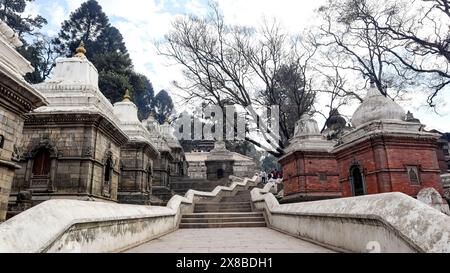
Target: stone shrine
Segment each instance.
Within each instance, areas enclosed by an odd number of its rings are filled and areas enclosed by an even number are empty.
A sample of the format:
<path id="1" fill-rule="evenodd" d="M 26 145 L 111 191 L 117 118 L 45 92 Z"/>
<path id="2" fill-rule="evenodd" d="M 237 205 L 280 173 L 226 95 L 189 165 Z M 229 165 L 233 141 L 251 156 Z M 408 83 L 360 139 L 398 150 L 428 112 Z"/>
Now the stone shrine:
<path id="1" fill-rule="evenodd" d="M 153 169 L 154 161 L 158 160 L 160 155 L 157 149 L 151 142 L 150 134 L 144 127 L 138 118 L 138 109 L 131 99 L 128 89 L 123 100 L 124 101 L 114 104 L 114 113 L 119 119 L 121 128 L 128 136 L 130 141 L 121 147 L 121 155 L 120 166 L 121 174 L 118 191 L 118 201 L 121 203 L 143 205 L 151 205 L 151 196 L 153 173 Z"/>
<path id="2" fill-rule="evenodd" d="M 327 140 L 320 132 L 317 121 L 314 120 L 310 114 L 306 114 L 296 123 L 295 135 L 286 151 L 286 155 L 282 157 L 279 161 L 283 168 L 284 180 L 284 197 L 283 201 L 288 202 L 309 201 L 342 197 L 341 186 L 339 183 L 339 174 L 337 171 L 337 162 L 331 151 L 336 142 Z"/>
<path id="3" fill-rule="evenodd" d="M 33 206 L 49 199 L 73 199 L 118 202 L 118 188 L 120 177 L 120 169 L 121 147 L 129 141 L 127 134 L 121 129 L 121 122 L 114 114 L 114 109 L 112 105 L 100 91 L 98 85 L 98 71 L 85 55 L 86 51 L 82 43 L 73 58 L 60 58 L 56 64 L 53 78 L 35 86 L 45 97 L 50 102 L 48 106 L 41 107 L 26 116 L 20 152 L 18 156 L 19 164 L 22 168 L 16 172 L 10 202 L 12 212 L 16 210 L 18 194 L 24 191 L 30 192 Z"/>
<path id="4" fill-rule="evenodd" d="M 25 114 L 41 106 L 45 106 L 47 102 L 43 96 L 23 79 L 26 74 L 34 71 L 34 69 L 26 59 L 15 50 L 22 45 L 21 41 L 11 28 L 0 20 L 0 222 L 5 221 L 7 212 L 9 199 L 15 171 L 21 167 L 18 163 L 19 147 L 21 144 L 23 127 Z"/>
<path id="5" fill-rule="evenodd" d="M 400 106 L 392 100 L 384 96 L 372 85 L 364 101 L 353 116 L 352 122 L 355 129 L 341 138 L 339 143 L 332 152 L 336 157 L 344 197 L 391 192 L 401 192 L 414 197 L 424 188 L 435 188 L 442 196 L 443 190 L 441 183 L 439 163 L 437 157 L 437 142 L 441 135 L 424 131 L 425 126 L 415 120 L 406 121 L 406 113 Z"/>
<path id="6" fill-rule="evenodd" d="M 234 163 L 233 154 L 229 151 L 227 149 L 224 141 L 217 141 L 215 144 L 215 148 L 209 153 L 206 159 L 205 163 L 207 171 L 207 180 L 211 181 L 228 180 L 228 177 L 233 174 Z"/>
<path id="7" fill-rule="evenodd" d="M 232 164 L 232 175 L 239 177 L 249 177 L 254 175 L 257 171 L 257 167 L 255 161 L 251 158 L 235 152 L 228 151 L 224 145 L 224 143 L 214 144 L 221 147 L 216 147 L 215 153 L 207 152 L 194 152 L 186 153 L 186 159 L 188 163 L 188 175 L 190 179 L 197 180 L 208 180 L 208 173 L 207 162 L 210 168 L 209 174 L 216 179 L 218 175 L 218 170 L 222 168 L 227 169 L 226 163 Z M 213 162 L 217 162 L 216 167 L 219 166 L 219 169 L 215 168 Z M 225 162 L 220 161 L 225 158 Z M 226 164 L 221 166 L 221 162 Z M 231 169 L 227 172 L 229 173 Z"/>
<path id="8" fill-rule="evenodd" d="M 155 187 L 161 187 L 169 189 L 170 185 L 170 162 L 174 161 L 174 156 L 167 142 L 162 134 L 161 126 L 152 113 L 147 119 L 143 121 L 143 125 L 150 133 L 150 140 L 152 144 L 156 147 L 160 154 L 160 157 L 155 161 L 153 166 L 154 170 L 153 185 Z"/>
<path id="9" fill-rule="evenodd" d="M 441 170 L 438 158 L 438 140 L 442 135 L 423 130 L 425 126 L 410 113 L 406 113 L 397 103 L 381 94 L 372 84 L 364 101 L 354 114 L 352 120 L 353 127 L 348 127 L 345 121 L 337 112 L 333 112 L 332 118 L 327 122 L 327 129 L 321 134 L 315 120 L 309 115 L 304 115 L 297 124 L 295 135 L 286 151 L 286 155 L 280 159 L 284 174 L 284 185 L 285 197 L 283 201 L 290 202 L 357 196 L 390 192 L 401 192 L 416 198 L 420 191 L 426 188 L 433 188 L 444 197 L 444 189 L 441 182 Z M 447 177 L 444 173 L 442 180 L 447 182 Z"/>
<path id="10" fill-rule="evenodd" d="M 163 137 L 171 151 L 173 158 L 169 163 L 169 171 L 170 169 L 169 175 L 171 179 L 179 179 L 187 175 L 187 168 L 186 159 L 185 155 L 184 150 L 179 141 L 175 136 L 174 129 L 167 121 L 165 124 L 161 125 L 161 132 Z"/>

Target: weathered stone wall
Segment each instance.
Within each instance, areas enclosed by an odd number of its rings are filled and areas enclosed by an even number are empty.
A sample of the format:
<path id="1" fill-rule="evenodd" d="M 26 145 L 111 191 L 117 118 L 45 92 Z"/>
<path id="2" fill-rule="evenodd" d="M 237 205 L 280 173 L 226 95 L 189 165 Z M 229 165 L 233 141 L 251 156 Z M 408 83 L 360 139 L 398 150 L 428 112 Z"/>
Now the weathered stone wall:
<path id="1" fill-rule="evenodd" d="M 185 175 L 183 172 L 184 171 L 183 168 L 182 164 L 183 160 L 182 151 L 181 149 L 172 149 L 173 160 L 172 160 L 169 162 L 170 166 L 170 176 L 175 177 L 181 177 Z"/>
<path id="2" fill-rule="evenodd" d="M 227 181 L 229 176 L 233 175 L 234 167 L 234 161 L 212 161 L 208 160 L 207 162 L 206 160 L 207 174 L 207 180 L 211 181 L 215 181 L 222 180 Z"/>
<path id="3" fill-rule="evenodd" d="M 405 252 L 446 253 L 450 252 L 450 217 L 421 202 L 402 193 L 388 193 L 376 195 L 303 203 L 280 205 L 274 196 L 268 192 L 275 186 L 269 183 L 264 189 L 254 189 L 251 194 L 256 209 L 264 210 L 269 227 L 289 234 L 296 237 L 314 242 L 340 251 L 364 253 L 392 253 Z"/>
<path id="4" fill-rule="evenodd" d="M 446 175 L 442 175 L 441 178 L 444 190 L 444 196 L 450 204 L 450 174 L 444 174 Z"/>
<path id="5" fill-rule="evenodd" d="M 233 175 L 239 177 L 249 177 L 253 176 L 256 172 L 256 165 L 254 162 L 240 161 L 235 161 L 233 167 Z M 189 178 L 194 179 L 202 179 L 207 180 L 207 167 L 205 162 L 201 161 L 197 161 L 195 162 L 189 162 L 188 174 Z"/>
<path id="6" fill-rule="evenodd" d="M 119 203 L 147 205 L 150 204 L 150 193 L 152 185 L 153 160 L 152 156 L 144 144 L 134 143 L 129 143 L 122 147 L 121 156 L 121 174 L 119 188 Z"/>
<path id="7" fill-rule="evenodd" d="M 437 154 L 439 164 L 441 171 L 442 175 L 443 174 L 447 173 L 450 168 L 449 164 L 448 163 L 449 149 L 449 145 L 448 141 L 444 138 L 443 138 L 438 141 L 438 145 Z"/>
<path id="8" fill-rule="evenodd" d="M 20 141 L 22 136 L 23 121 L 23 117 L 3 107 L 2 102 L 3 98 L 0 98 L 0 137 L 2 142 L 0 148 L 0 222 L 6 219 L 7 210 L 9 197 L 11 190 L 15 169 L 17 168 L 16 163 L 12 161 L 15 148 Z"/>
<path id="9" fill-rule="evenodd" d="M 251 177 L 256 174 L 257 170 L 256 169 L 256 164 L 253 162 L 240 161 L 236 161 L 234 162 L 233 171 L 233 175 L 239 177 Z"/>
<path id="10" fill-rule="evenodd" d="M 203 162 L 191 162 L 189 163 L 188 174 L 189 178 L 194 179 L 202 179 L 206 180 L 207 178 L 207 168 L 205 162 L 201 161 Z"/>
<path id="11" fill-rule="evenodd" d="M 120 146 L 101 130 L 93 124 L 85 124 L 81 122 L 69 124 L 25 124 L 21 149 L 22 154 L 20 164 L 22 168 L 16 172 L 16 176 L 14 180 L 14 192 L 26 190 L 32 190 L 35 196 L 39 195 L 39 203 L 54 196 L 63 196 L 67 198 L 83 198 L 90 197 L 113 201 L 117 201 L 118 188 L 120 169 Z M 32 171 L 34 160 L 34 153 L 41 149 L 51 150 L 52 168 L 48 185 L 32 185 Z M 110 156 L 113 164 L 112 178 L 109 186 L 104 183 L 105 164 Z"/>
<path id="12" fill-rule="evenodd" d="M 169 159 L 167 154 L 163 153 L 160 158 L 154 161 L 154 174 L 153 185 L 155 186 L 168 187 L 169 185 L 169 177 L 170 173 L 169 166 Z"/>
<path id="13" fill-rule="evenodd" d="M 51 200 L 43 203 L 19 215 L 0 225 L 0 253 L 44 253 L 48 252 L 69 253 L 93 253 L 121 252 L 165 235 L 178 229 L 182 214 L 193 213 L 195 203 L 205 199 L 212 200 L 219 200 L 226 196 L 233 196 L 240 190 L 256 186 L 260 180 L 256 176 L 252 179 L 239 180 L 228 187 L 218 187 L 212 192 L 208 193 L 189 191 L 185 197 L 176 196 L 171 199 L 166 207 L 157 207 L 126 205 L 98 202 L 88 202 L 69 200 Z"/>

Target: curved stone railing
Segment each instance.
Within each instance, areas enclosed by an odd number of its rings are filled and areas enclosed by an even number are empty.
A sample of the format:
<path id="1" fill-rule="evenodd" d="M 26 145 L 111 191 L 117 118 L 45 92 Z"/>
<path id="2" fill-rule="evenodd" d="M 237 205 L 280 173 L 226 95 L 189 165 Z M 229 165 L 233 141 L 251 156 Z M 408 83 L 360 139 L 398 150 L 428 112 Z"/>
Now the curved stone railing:
<path id="1" fill-rule="evenodd" d="M 247 188 L 258 183 L 260 179 L 256 176 L 252 179 L 245 179 L 231 178 L 235 181 L 228 187 L 217 187 L 212 193 L 189 191 L 185 197 L 175 196 L 171 199 L 166 207 L 157 207 L 125 205 L 110 203 L 90 202 L 67 200 L 50 200 L 30 209 L 0 225 L 0 253 L 66 253 L 70 252 L 83 253 L 121 252 L 165 235 L 177 230 L 183 213 L 192 212 L 195 204 L 198 200 L 220 198 L 234 193 L 241 188 Z"/>
<path id="2" fill-rule="evenodd" d="M 432 253 L 450 253 L 450 217 L 402 193 L 391 193 L 350 198 L 303 203 L 280 205 L 274 196 L 269 192 L 274 185 L 269 183 L 264 189 L 253 189 L 252 194 L 252 200 L 257 209 L 264 210 L 269 227 L 296 237 L 314 242 L 338 251 L 363 253 L 368 252 L 391 253 L 417 252 Z"/>

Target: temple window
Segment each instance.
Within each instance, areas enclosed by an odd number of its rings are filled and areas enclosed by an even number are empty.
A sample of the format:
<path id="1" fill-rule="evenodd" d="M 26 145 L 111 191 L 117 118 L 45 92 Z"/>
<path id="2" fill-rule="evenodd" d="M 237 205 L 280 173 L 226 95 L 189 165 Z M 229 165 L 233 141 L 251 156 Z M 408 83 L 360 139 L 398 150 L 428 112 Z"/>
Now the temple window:
<path id="1" fill-rule="evenodd" d="M 326 183 L 327 181 L 327 174 L 323 173 L 321 173 L 317 176 L 319 177 L 319 181 L 322 183 Z"/>
<path id="2" fill-rule="evenodd" d="M 418 167 L 414 166 L 410 166 L 408 167 L 407 168 L 408 176 L 411 184 L 416 185 L 420 185 L 420 179 Z"/>
<path id="3" fill-rule="evenodd" d="M 112 171 L 112 162 L 111 158 L 109 158 L 106 163 L 105 167 L 104 180 L 105 183 L 109 183 L 111 181 Z"/>
<path id="4" fill-rule="evenodd" d="M 5 140 L 5 137 L 2 135 L 0 135 L 0 149 L 3 149 Z"/>
<path id="5" fill-rule="evenodd" d="M 113 174 L 113 162 L 111 157 L 110 157 L 106 160 L 104 168 L 103 191 L 103 196 L 107 197 L 111 197 L 111 189 Z"/>
<path id="6" fill-rule="evenodd" d="M 34 177 L 48 177 L 50 173 L 51 167 L 51 158 L 50 153 L 46 150 L 40 150 L 42 151 L 38 152 L 34 159 L 33 169 L 32 173 Z"/>

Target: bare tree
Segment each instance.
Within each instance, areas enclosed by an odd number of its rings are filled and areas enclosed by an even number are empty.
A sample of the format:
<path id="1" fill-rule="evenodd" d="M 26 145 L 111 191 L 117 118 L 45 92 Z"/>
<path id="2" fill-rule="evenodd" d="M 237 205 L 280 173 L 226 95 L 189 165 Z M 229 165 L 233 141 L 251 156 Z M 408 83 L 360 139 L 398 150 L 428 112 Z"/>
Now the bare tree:
<path id="1" fill-rule="evenodd" d="M 355 16 L 367 18 L 376 29 L 386 35 L 400 47 L 392 48 L 384 46 L 382 47 L 390 53 L 408 70 L 427 77 L 425 82 L 428 87 L 432 89 L 428 98 L 428 104 L 433 107 L 436 106 L 435 99 L 444 88 L 450 85 L 450 73 L 449 69 L 450 57 L 450 2 L 446 0 L 418 0 L 414 1 L 397 1 L 393 3 L 387 3 L 379 12 L 378 16 L 368 13 L 364 6 L 367 6 L 366 1 L 360 1 L 361 3 L 354 6 Z"/>
<path id="2" fill-rule="evenodd" d="M 385 32 L 378 29 L 371 18 L 361 14 L 367 14 L 373 17 L 379 16 L 379 6 L 375 4 L 368 4 L 368 1 L 362 0 L 329 0 L 328 4 L 320 8 L 319 13 L 323 16 L 324 22 L 315 38 L 316 45 L 326 48 L 330 55 L 328 58 L 332 59 L 345 57 L 346 61 L 333 64 L 340 69 L 346 71 L 355 72 L 364 78 L 368 82 L 373 82 L 382 95 L 394 97 L 398 96 L 405 86 L 411 84 L 412 77 L 409 75 L 407 70 L 402 69 L 397 59 L 392 56 L 391 52 L 402 46 L 400 44 L 393 42 L 392 37 Z"/>
<path id="3" fill-rule="evenodd" d="M 375 48 L 389 60 L 387 64 L 398 72 L 398 80 L 413 86 L 426 86 L 429 93 L 427 103 L 432 107 L 436 107 L 436 99 L 443 90 L 450 85 L 450 73 L 449 69 L 450 53 L 450 37 L 449 33 L 450 25 L 450 2 L 446 0 L 418 0 L 408 1 L 404 0 L 390 1 L 384 0 L 380 1 L 368 0 L 349 0 L 341 1 L 337 0 L 329 4 L 345 16 L 337 16 L 345 23 L 364 22 L 374 38 L 381 37 L 387 42 L 375 44 Z"/>
<path id="4" fill-rule="evenodd" d="M 239 26 L 232 26 L 225 24 L 224 19 L 217 5 L 212 4 L 210 14 L 204 19 L 192 16 L 176 20 L 173 24 L 173 29 L 166 37 L 166 42 L 158 46 L 160 54 L 173 60 L 183 68 L 187 84 L 177 83 L 175 84 L 186 92 L 185 101 L 201 100 L 223 107 L 230 104 L 234 104 L 247 108 L 251 117 L 256 115 L 251 106 L 267 106 L 275 104 L 280 105 L 280 118 L 281 137 L 274 135 L 267 127 L 259 128 L 265 140 L 264 145 L 260 140 L 247 137 L 246 140 L 258 146 L 271 150 L 274 155 L 281 156 L 288 140 L 292 137 L 293 132 L 292 125 L 287 122 L 297 121 L 300 117 L 314 102 L 314 97 L 308 85 L 304 67 L 310 54 L 299 54 L 290 36 L 284 32 L 281 27 L 276 21 L 270 22 L 265 21 L 260 30 Z M 292 111 L 289 101 L 293 102 L 296 109 Z"/>

